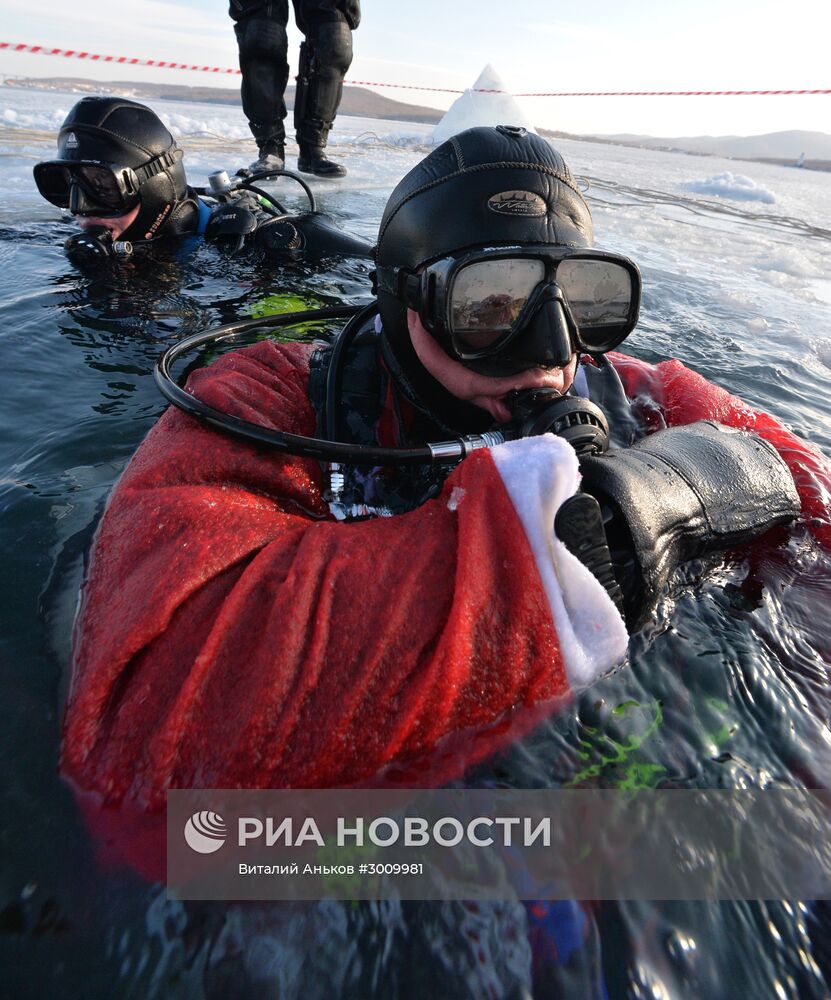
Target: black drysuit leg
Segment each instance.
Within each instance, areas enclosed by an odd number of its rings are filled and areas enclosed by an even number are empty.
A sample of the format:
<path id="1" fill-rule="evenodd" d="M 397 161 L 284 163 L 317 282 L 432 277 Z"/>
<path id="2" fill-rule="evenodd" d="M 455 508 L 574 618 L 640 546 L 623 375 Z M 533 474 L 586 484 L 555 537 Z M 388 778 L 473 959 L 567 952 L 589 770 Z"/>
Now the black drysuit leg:
<path id="1" fill-rule="evenodd" d="M 301 48 L 294 117 L 298 141 L 305 146 L 322 148 L 325 144 L 341 99 L 343 79 L 352 61 L 352 32 L 360 22 L 359 0 L 293 0 L 295 19 L 305 38 Z M 287 41 L 288 0 L 232 0 L 230 13 L 235 22 L 242 82 L 241 92 L 243 109 L 255 138 L 260 146 L 269 141 L 284 142 L 286 109 L 284 94 L 288 80 Z"/>
<path id="2" fill-rule="evenodd" d="M 282 145 L 285 139 L 284 119 L 287 113 L 284 96 L 289 74 L 287 58 L 288 42 L 286 28 L 288 17 L 288 0 L 276 0 L 256 6 L 248 13 L 240 14 L 234 26 L 239 48 L 239 59 L 242 76 L 241 94 L 243 109 L 259 147 L 272 140 Z"/>
<path id="3" fill-rule="evenodd" d="M 359 23 L 360 13 L 357 0 L 294 0 L 295 15 L 298 26 L 305 35 L 301 50 L 295 100 L 294 119 L 298 143 L 303 147 L 321 149 L 325 146 L 340 103 L 344 78 L 352 60 L 352 31 Z"/>

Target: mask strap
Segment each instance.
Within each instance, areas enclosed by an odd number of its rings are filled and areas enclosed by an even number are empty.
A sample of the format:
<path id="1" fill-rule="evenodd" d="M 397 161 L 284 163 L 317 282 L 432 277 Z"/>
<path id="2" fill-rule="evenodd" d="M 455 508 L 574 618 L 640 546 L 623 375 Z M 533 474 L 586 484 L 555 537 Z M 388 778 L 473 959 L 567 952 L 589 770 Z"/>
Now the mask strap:
<path id="1" fill-rule="evenodd" d="M 392 295 L 414 310 L 419 310 L 421 303 L 421 280 L 419 276 L 402 267 L 379 267 L 375 271 L 377 289 Z"/>
<path id="2" fill-rule="evenodd" d="M 132 168 L 140 184 L 165 171 L 183 158 L 183 153 L 181 149 L 174 146 L 158 156 L 143 165 L 139 167 Z"/>

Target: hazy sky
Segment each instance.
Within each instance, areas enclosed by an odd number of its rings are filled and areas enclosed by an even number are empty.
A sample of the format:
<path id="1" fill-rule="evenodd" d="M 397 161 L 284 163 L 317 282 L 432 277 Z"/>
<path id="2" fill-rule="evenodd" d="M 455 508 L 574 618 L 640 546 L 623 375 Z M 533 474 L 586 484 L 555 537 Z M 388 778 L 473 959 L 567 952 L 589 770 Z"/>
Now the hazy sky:
<path id="1" fill-rule="evenodd" d="M 363 21 L 355 37 L 355 56 L 349 79 L 462 89 L 472 84 L 485 64 L 491 63 L 513 93 L 551 91 L 831 88 L 831 1 L 823 0 L 592 0 L 579 4 L 531 0 L 362 0 Z M 88 50 L 101 53 L 236 67 L 237 53 L 226 1 L 205 0 L 0 0 L 0 40 Z M 578 133 L 634 132 L 668 136 L 708 134 L 752 134 L 791 129 L 831 132 L 831 95 L 778 97 L 526 98 L 522 102 L 531 119 L 543 126 Z M 0 71 L 6 76 L 84 76 L 102 80 L 127 79 L 238 87 L 238 77 L 131 67 L 120 69 L 79 60 L 1 52 Z M 386 96 L 446 108 L 454 96 L 379 88 Z M 290 62 L 295 72 L 299 35 L 292 25 Z"/>

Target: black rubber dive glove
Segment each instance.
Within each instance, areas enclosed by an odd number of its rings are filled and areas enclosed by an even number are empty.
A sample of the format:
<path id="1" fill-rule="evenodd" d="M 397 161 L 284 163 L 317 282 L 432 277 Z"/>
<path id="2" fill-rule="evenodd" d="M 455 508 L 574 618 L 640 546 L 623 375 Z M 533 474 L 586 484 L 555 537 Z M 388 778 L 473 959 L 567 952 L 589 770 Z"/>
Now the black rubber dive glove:
<path id="1" fill-rule="evenodd" d="M 631 632 L 642 626 L 651 613 L 672 572 L 684 561 L 751 541 L 777 525 L 791 521 L 800 513 L 800 501 L 790 471 L 773 447 L 756 435 L 706 421 L 690 425 L 662 430 L 625 449 L 612 449 L 603 455 L 581 457 L 580 464 L 583 479 L 580 488 L 599 502 L 615 575 L 623 594 L 623 612 Z M 563 542 L 582 559 L 580 548 L 591 558 L 584 560 L 601 580 L 603 575 L 591 562 L 592 553 L 588 538 L 575 546 L 575 533 L 566 531 L 567 509 L 563 515 Z M 601 565 L 600 551 L 594 551 L 594 561 Z M 618 595 L 606 584 L 613 599 Z M 557 534 L 562 526 L 558 515 Z"/>

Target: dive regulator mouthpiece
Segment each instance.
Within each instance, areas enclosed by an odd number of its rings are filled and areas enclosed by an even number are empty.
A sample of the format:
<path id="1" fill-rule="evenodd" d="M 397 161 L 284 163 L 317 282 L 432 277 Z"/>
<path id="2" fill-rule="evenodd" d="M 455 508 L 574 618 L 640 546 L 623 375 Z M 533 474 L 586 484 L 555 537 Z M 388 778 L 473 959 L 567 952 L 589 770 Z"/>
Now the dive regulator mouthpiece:
<path id="1" fill-rule="evenodd" d="M 67 240 L 65 246 L 68 257 L 77 265 L 83 265 L 91 262 L 114 257 L 126 257 L 133 254 L 133 244 L 129 241 L 120 240 L 114 241 L 110 230 L 104 226 L 92 227 L 74 235 Z"/>
<path id="2" fill-rule="evenodd" d="M 506 397 L 506 402 L 512 412 L 513 420 L 506 427 L 506 438 L 513 439 L 534 436 L 550 432 L 567 441 L 579 455 L 590 454 L 603 454 L 609 448 L 609 428 L 607 420 L 601 409 L 589 400 L 579 396 L 561 395 L 555 390 L 550 388 L 516 390 Z"/>

